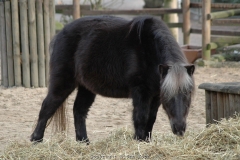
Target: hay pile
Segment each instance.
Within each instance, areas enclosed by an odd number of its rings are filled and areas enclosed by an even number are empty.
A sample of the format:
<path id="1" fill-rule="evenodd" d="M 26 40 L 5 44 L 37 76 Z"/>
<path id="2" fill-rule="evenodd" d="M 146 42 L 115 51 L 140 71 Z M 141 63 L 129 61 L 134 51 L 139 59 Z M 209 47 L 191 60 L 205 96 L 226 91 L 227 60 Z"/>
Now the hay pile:
<path id="1" fill-rule="evenodd" d="M 0 159 L 192 159 L 240 159 L 240 117 L 237 116 L 228 120 L 224 119 L 217 125 L 212 125 L 200 132 L 187 132 L 184 137 L 178 137 L 172 134 L 169 135 L 165 134 L 159 134 L 155 133 L 151 142 L 149 143 L 135 141 L 132 137 L 132 132 L 122 129 L 112 133 L 108 138 L 93 142 L 89 145 L 76 142 L 75 140 L 65 136 L 64 134 L 60 134 L 50 139 L 36 145 L 29 142 L 20 143 L 18 142 L 11 142 L 0 157 Z"/>

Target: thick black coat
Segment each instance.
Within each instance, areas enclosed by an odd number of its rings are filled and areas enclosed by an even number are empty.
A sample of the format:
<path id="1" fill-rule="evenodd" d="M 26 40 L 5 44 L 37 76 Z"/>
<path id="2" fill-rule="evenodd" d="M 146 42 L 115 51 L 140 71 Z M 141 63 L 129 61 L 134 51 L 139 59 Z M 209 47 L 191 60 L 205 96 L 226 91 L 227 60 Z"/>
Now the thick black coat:
<path id="1" fill-rule="evenodd" d="M 74 117 L 77 140 L 83 140 L 87 139 L 85 120 L 89 108 L 93 102 L 96 94 L 109 97 L 122 98 L 132 98 L 134 107 L 133 114 L 133 118 L 136 138 L 145 140 L 151 131 L 156 118 L 157 111 L 160 104 L 160 81 L 164 78 L 159 69 L 159 64 L 165 65 L 177 63 L 187 64 L 186 59 L 177 43 L 167 27 L 161 20 L 153 17 L 138 17 L 130 21 L 115 17 L 109 16 L 99 16 L 95 17 L 87 17 L 79 19 L 67 25 L 54 39 L 51 44 L 52 50 L 50 62 L 50 84 L 48 94 L 43 103 L 39 116 L 38 124 L 32 136 L 32 141 L 38 141 L 42 139 L 47 121 L 73 90 L 77 87 L 78 93 L 74 105 Z M 162 74 L 168 74 L 165 70 Z"/>

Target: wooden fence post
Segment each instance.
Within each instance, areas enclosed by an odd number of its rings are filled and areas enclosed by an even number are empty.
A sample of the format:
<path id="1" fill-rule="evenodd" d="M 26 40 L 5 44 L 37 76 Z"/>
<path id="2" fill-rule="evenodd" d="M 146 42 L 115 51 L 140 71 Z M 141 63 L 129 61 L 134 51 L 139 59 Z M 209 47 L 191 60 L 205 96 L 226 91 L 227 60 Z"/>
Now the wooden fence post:
<path id="1" fill-rule="evenodd" d="M 46 71 L 45 70 L 46 76 L 46 85 L 48 85 L 49 77 L 49 65 L 50 57 L 49 52 L 50 36 L 50 29 L 49 12 L 49 0 L 45 0 L 43 1 L 43 5 L 44 21 L 44 33 L 45 53 L 46 60 L 45 65 L 46 63 L 45 67 Z"/>
<path id="2" fill-rule="evenodd" d="M 207 45 L 210 43 L 211 31 L 211 21 L 208 16 L 210 14 L 211 10 L 211 1 L 209 0 L 203 0 L 202 3 L 203 3 L 202 6 L 202 56 L 204 60 L 210 60 L 211 54 L 211 50 L 209 49 L 207 49 Z"/>
<path id="3" fill-rule="evenodd" d="M 1 59 L 0 58 L 1 62 L 1 85 L 3 85 L 3 79 L 2 81 L 3 75 L 3 66 L 2 51 L 2 46 L 1 48 L 2 44 L 2 25 L 3 25 L 1 17 L 2 14 L 0 14 L 0 55 Z M 3 3 L 1 1 L 0 4 L 0 13 L 1 13 Z"/>
<path id="4" fill-rule="evenodd" d="M 189 44 L 190 38 L 190 31 L 191 27 L 190 16 L 190 0 L 183 0 L 182 4 L 183 16 L 183 43 L 185 44 Z"/>
<path id="5" fill-rule="evenodd" d="M 30 1 L 28 0 L 28 19 L 29 31 L 30 53 L 31 72 L 31 86 L 35 87 L 39 87 L 38 76 L 38 62 L 37 49 L 37 45 L 36 28 L 36 23 L 35 6 L 35 1 L 31 0 Z"/>
<path id="6" fill-rule="evenodd" d="M 13 46 L 14 64 L 14 72 L 15 86 L 20 86 L 22 85 L 21 74 L 21 67 L 20 50 L 20 46 L 19 29 L 19 20 L 18 15 L 19 17 L 18 10 L 18 0 L 11 0 L 12 18 L 12 24 L 13 42 Z"/>
<path id="7" fill-rule="evenodd" d="M 6 31 L 6 35 L 7 35 L 9 36 L 6 36 L 7 47 L 7 63 L 8 67 L 7 65 L 8 71 L 8 87 L 10 87 L 14 86 L 14 75 L 13 56 L 13 52 L 12 35 L 12 30 L 11 13 L 11 6 L 10 1 L 5 1 L 5 15 Z"/>
<path id="8" fill-rule="evenodd" d="M 178 23 L 178 15 L 176 14 L 164 14 L 164 18 L 163 18 L 166 23 Z M 177 7 L 177 0 L 164 0 L 164 8 L 169 8 L 174 9 L 172 8 L 176 9 Z M 178 41 L 179 34 L 178 32 L 178 28 L 170 28 L 171 31 L 173 36 L 175 37 L 176 41 Z"/>
<path id="9" fill-rule="evenodd" d="M 50 40 L 55 34 L 55 0 L 0 0 L 0 45 L 1 67 L 1 71 L 2 85 L 9 87 L 14 86 L 35 87 L 45 87 L 48 82 L 49 78 L 49 59 L 50 61 L 49 48 Z"/>
<path id="10" fill-rule="evenodd" d="M 43 9 L 42 4 L 43 6 L 43 0 L 36 0 L 36 4 L 37 16 L 36 15 L 37 21 L 37 40 L 38 50 L 37 48 L 38 56 L 38 60 L 39 78 L 39 85 L 40 87 L 44 87 L 46 86 L 46 82 L 45 65 L 45 59 L 44 50 L 45 52 L 44 46 L 44 42 L 43 19 Z"/>
<path id="11" fill-rule="evenodd" d="M 21 40 L 22 58 L 22 72 L 23 86 L 29 88 L 30 88 L 30 71 L 29 56 L 29 52 L 28 31 L 28 21 L 27 16 L 28 18 L 27 11 L 27 0 L 21 0 L 20 2 L 19 0 L 20 14 L 20 21 L 21 27 L 20 25 L 21 35 Z"/>
<path id="12" fill-rule="evenodd" d="M 52 39 L 54 37 L 55 33 L 55 1 L 54 0 L 50 0 L 50 8 L 49 6 L 50 10 L 50 39 Z"/>
<path id="13" fill-rule="evenodd" d="M 75 20 L 79 18 L 80 18 L 80 0 L 73 0 L 73 19 Z"/>
<path id="14" fill-rule="evenodd" d="M 7 63 L 7 56 L 6 39 L 6 34 L 5 17 L 4 6 L 4 2 L 0 2 L 0 22 L 1 26 L 0 30 L 1 34 L 1 62 L 2 66 L 1 64 L 2 70 L 2 82 L 3 86 L 8 87 L 8 80 Z"/>
<path id="15" fill-rule="evenodd" d="M 205 105 L 206 109 L 205 107 L 206 111 L 206 124 L 212 123 L 212 119 L 211 108 L 211 102 L 210 93 L 211 95 L 210 91 L 205 90 Z"/>

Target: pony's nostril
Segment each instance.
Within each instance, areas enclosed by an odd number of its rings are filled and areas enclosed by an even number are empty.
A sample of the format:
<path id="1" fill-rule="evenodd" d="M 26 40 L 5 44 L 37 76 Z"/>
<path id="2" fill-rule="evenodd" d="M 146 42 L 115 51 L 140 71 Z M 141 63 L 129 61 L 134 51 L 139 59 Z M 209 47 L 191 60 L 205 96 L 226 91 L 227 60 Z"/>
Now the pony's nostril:
<path id="1" fill-rule="evenodd" d="M 177 132 L 177 128 L 175 124 L 173 124 L 173 131 L 175 135 Z"/>
<path id="2" fill-rule="evenodd" d="M 184 135 L 184 131 L 177 132 L 180 133 L 177 135 L 182 136 Z"/>
<path id="3" fill-rule="evenodd" d="M 173 124 L 172 127 L 173 133 L 179 136 L 183 136 L 185 132 L 186 128 L 186 125 L 178 124 Z"/>

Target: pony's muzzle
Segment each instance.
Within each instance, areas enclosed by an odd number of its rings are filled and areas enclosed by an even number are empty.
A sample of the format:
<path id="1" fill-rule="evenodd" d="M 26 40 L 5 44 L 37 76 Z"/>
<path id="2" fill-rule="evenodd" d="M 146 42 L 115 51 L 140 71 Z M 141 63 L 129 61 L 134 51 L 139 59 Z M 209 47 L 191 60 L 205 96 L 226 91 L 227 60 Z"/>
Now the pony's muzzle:
<path id="1" fill-rule="evenodd" d="M 176 123 L 172 124 L 172 129 L 173 133 L 179 136 L 183 136 L 185 132 L 186 128 L 186 123 L 184 122 L 180 123 Z"/>

